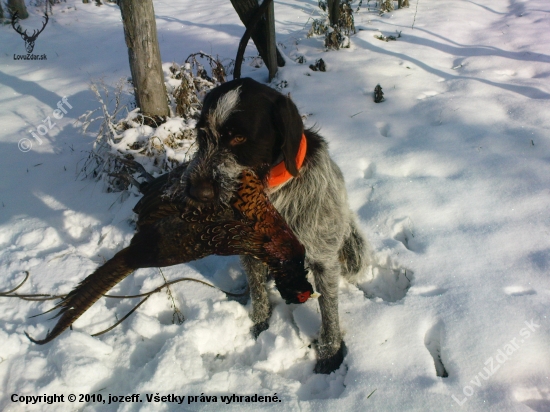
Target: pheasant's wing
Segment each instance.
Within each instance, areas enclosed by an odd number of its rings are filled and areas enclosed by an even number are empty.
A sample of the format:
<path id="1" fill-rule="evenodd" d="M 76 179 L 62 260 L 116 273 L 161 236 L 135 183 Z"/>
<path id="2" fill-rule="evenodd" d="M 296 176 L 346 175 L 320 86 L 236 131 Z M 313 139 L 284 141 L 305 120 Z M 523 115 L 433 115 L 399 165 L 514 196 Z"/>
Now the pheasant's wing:
<path id="1" fill-rule="evenodd" d="M 252 224 L 221 217 L 212 221 L 205 220 L 212 215 L 204 212 L 199 214 L 197 219 L 183 219 L 177 215 L 172 216 L 161 219 L 152 224 L 144 226 L 136 233 L 131 242 L 127 261 L 130 266 L 135 268 L 154 267 L 162 267 L 185 263 L 205 257 L 213 254 L 226 256 L 248 254 L 261 256 L 265 253 L 262 247 L 262 235 L 256 232 Z"/>
<path id="2" fill-rule="evenodd" d="M 182 213 L 185 209 L 184 202 L 174 200 L 174 193 L 184 193 L 185 189 L 185 184 L 182 178 L 188 166 L 188 162 L 179 166 L 169 173 L 164 174 L 158 177 L 149 183 L 143 184 L 141 189 L 143 196 L 133 209 L 138 216 L 137 226 L 140 227 L 153 223 L 163 218 Z"/>
<path id="3" fill-rule="evenodd" d="M 158 221 L 172 216 L 176 216 L 180 214 L 179 204 L 158 198 L 155 198 L 143 205 L 143 207 L 138 212 L 134 209 L 138 215 L 138 219 L 137 224 L 140 229 L 148 225 L 153 224 Z"/>
<path id="4" fill-rule="evenodd" d="M 161 175 L 155 178 L 151 181 L 142 183 L 140 188 L 140 192 L 145 195 L 154 194 L 163 194 L 167 189 L 171 185 L 182 180 L 182 176 L 185 174 L 189 164 L 189 162 L 185 162 L 167 173 Z"/>

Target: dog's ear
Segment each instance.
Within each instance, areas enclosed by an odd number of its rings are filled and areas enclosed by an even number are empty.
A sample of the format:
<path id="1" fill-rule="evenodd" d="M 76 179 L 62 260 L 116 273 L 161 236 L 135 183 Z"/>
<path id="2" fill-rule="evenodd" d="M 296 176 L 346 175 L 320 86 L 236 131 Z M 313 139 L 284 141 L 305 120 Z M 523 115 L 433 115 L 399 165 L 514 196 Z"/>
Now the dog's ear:
<path id="1" fill-rule="evenodd" d="M 300 145 L 303 132 L 303 125 L 301 117 L 295 105 L 290 99 L 285 96 L 281 95 L 276 100 L 274 104 L 275 108 L 273 113 L 274 117 L 275 127 L 281 140 L 281 148 L 286 168 L 295 178 L 298 174 L 298 169 L 296 163 L 296 158 Z"/>

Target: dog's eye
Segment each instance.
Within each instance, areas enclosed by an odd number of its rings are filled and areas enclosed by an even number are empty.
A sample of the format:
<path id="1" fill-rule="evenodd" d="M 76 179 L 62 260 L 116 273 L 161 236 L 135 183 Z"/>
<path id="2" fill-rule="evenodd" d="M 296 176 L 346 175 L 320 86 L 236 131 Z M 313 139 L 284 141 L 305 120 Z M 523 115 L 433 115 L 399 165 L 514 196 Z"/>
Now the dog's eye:
<path id="1" fill-rule="evenodd" d="M 230 145 L 233 146 L 239 145 L 243 143 L 247 140 L 246 137 L 239 135 L 237 135 L 230 140 Z"/>

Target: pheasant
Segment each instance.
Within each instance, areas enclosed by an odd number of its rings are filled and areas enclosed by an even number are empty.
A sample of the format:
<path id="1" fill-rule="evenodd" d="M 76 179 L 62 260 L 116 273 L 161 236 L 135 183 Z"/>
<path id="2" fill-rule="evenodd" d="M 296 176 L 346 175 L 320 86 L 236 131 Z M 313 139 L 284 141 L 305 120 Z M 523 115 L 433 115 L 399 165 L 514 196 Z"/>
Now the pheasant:
<path id="1" fill-rule="evenodd" d="M 185 185 L 180 178 L 185 172 L 185 164 L 155 179 L 146 174 L 151 182 L 139 185 L 144 196 L 133 209 L 138 214 L 137 231 L 129 245 L 87 277 L 51 310 L 59 309 L 57 323 L 44 339 L 40 340 L 27 336 L 33 343 L 42 344 L 50 342 L 64 331 L 103 295 L 130 274 L 139 268 L 162 267 L 185 263 L 211 255 L 252 255 L 267 265 L 278 290 L 287 303 L 303 303 L 312 295 L 313 288 L 306 278 L 307 272 L 304 266 L 305 250 L 281 216 L 266 198 L 264 182 L 259 179 L 253 171 L 244 168 L 230 204 L 218 203 L 200 207 L 196 206 L 186 196 Z"/>

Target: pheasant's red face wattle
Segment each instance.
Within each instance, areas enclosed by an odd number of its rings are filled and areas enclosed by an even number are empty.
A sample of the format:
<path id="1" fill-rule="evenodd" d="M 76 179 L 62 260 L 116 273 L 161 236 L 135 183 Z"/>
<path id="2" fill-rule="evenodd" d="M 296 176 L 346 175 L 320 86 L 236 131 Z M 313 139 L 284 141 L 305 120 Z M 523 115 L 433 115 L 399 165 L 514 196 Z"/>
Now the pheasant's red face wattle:
<path id="1" fill-rule="evenodd" d="M 304 303 L 305 302 L 309 299 L 310 295 L 311 295 L 309 291 L 304 291 L 306 292 L 299 293 L 297 296 L 297 298 L 300 303 Z"/>

